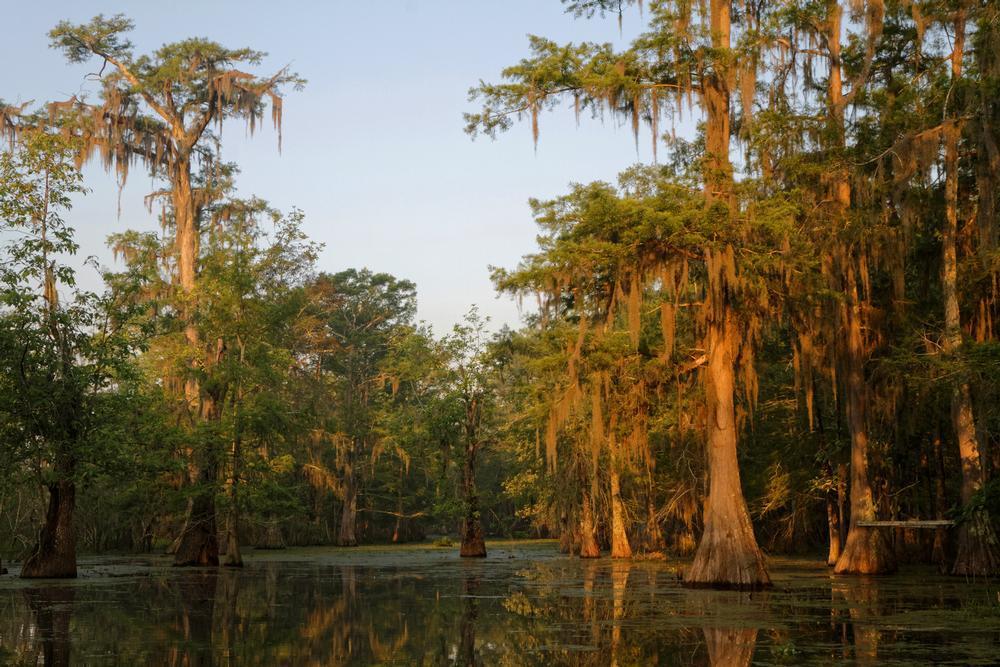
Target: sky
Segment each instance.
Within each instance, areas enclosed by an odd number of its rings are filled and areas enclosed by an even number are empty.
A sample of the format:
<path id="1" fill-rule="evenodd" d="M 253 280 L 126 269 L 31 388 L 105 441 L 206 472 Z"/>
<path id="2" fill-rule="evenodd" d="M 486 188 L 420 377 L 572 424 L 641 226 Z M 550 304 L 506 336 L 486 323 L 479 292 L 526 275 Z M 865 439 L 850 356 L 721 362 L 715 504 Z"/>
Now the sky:
<path id="1" fill-rule="evenodd" d="M 489 278 L 489 266 L 512 267 L 535 248 L 536 227 L 526 200 L 559 196 L 574 182 L 611 181 L 628 165 L 652 160 L 648 131 L 636 146 L 629 126 L 583 118 L 578 128 L 569 107 L 542 116 L 540 145 L 534 150 L 529 123 L 519 124 L 495 141 L 465 135 L 462 113 L 477 110 L 466 94 L 480 80 L 498 82 L 500 70 L 528 55 L 527 34 L 537 34 L 559 41 L 601 41 L 623 47 L 643 26 L 635 9 L 626 15 L 621 35 L 616 17 L 574 20 L 557 0 L 287 0 L 280 2 L 197 0 L 148 1 L 48 0 L 18 4 L 8 12 L 0 45 L 0 61 L 6 63 L 0 83 L 0 98 L 9 103 L 53 101 L 88 92 L 95 101 L 97 87 L 85 77 L 100 65 L 71 65 L 48 45 L 47 32 L 62 19 L 82 23 L 97 14 L 126 13 L 137 25 L 131 37 L 139 54 L 187 37 L 207 37 L 229 47 L 249 46 L 269 53 L 258 73 L 270 74 L 286 65 L 309 81 L 304 90 L 285 95 L 282 152 L 268 120 L 264 130 L 249 138 L 241 125 L 227 125 L 223 132 L 223 158 L 240 164 L 238 187 L 241 196 L 257 195 L 285 212 L 295 206 L 305 213 L 305 232 L 324 245 L 317 269 L 330 272 L 362 266 L 416 282 L 419 317 L 443 334 L 475 303 L 498 326 L 521 321 L 516 303 L 507 296 L 497 298 Z M 121 194 L 113 177 L 95 165 L 84 169 L 89 195 L 77 201 L 68 219 L 77 232 L 81 257 L 94 256 L 103 266 L 115 266 L 105 241 L 109 234 L 125 229 L 157 229 L 157 222 L 142 201 L 155 185 L 136 167 Z M 80 283 L 89 289 L 99 286 L 97 275 L 83 267 Z"/>

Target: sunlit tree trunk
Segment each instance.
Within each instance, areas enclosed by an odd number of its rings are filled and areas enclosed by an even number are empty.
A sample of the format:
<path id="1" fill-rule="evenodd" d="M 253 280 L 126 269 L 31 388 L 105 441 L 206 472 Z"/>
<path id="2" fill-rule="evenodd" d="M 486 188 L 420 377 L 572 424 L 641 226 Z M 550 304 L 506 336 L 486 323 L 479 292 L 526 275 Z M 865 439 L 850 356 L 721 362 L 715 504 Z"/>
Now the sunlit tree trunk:
<path id="1" fill-rule="evenodd" d="M 357 546 L 356 529 L 358 492 L 355 465 L 358 446 L 352 439 L 347 456 L 347 461 L 344 467 L 343 475 L 344 495 L 342 511 L 337 543 L 340 546 Z"/>
<path id="2" fill-rule="evenodd" d="M 243 561 L 240 548 L 239 537 L 239 484 L 241 448 L 240 436 L 238 432 L 233 442 L 231 454 L 232 458 L 232 478 L 230 482 L 229 497 L 230 508 L 227 516 L 226 537 L 226 550 L 223 565 L 230 567 L 243 567 Z"/>
<path id="3" fill-rule="evenodd" d="M 612 463 L 612 469 L 609 476 L 610 480 L 610 498 L 612 514 L 611 529 L 611 558 L 632 558 L 632 550 L 628 538 L 625 522 L 624 504 L 621 497 L 620 480 L 620 474 Z"/>
<path id="4" fill-rule="evenodd" d="M 869 477 L 869 447 L 865 408 L 867 398 L 863 366 L 865 349 L 862 331 L 863 318 L 852 249 L 843 247 L 840 251 L 843 293 L 839 312 L 842 335 L 847 339 L 841 349 L 846 368 L 845 405 L 851 442 L 850 486 L 850 519 L 846 542 L 833 570 L 837 573 L 872 574 L 893 571 L 896 567 L 894 557 L 885 534 L 879 529 L 860 526 L 859 522 L 876 519 L 874 498 Z M 826 43 L 829 61 L 828 98 L 830 121 L 835 137 L 833 145 L 837 151 L 843 151 L 846 141 L 844 115 L 846 103 L 843 89 L 841 51 L 843 9 L 837 0 L 827 0 Z M 838 165 L 828 177 L 831 219 L 840 225 L 848 214 L 851 204 L 851 193 L 846 167 Z"/>
<path id="5" fill-rule="evenodd" d="M 182 295 L 182 313 L 185 336 L 190 353 L 196 355 L 202 353 L 198 331 L 194 319 L 198 256 L 199 248 L 197 211 L 191 185 L 191 169 L 189 153 L 182 152 L 173 167 L 171 196 L 175 222 L 175 237 L 179 283 Z M 191 468 L 197 470 L 197 490 L 190 504 L 190 511 L 175 551 L 174 565 L 217 565 L 219 561 L 219 548 L 216 524 L 215 489 L 218 464 L 216 455 L 211 446 L 198 450 L 191 448 Z M 219 406 L 214 405 L 211 397 L 201 397 L 197 380 L 189 377 L 185 383 L 185 400 L 196 419 L 211 418 Z M 197 362 L 193 358 L 189 362 L 192 366 Z"/>
<path id="6" fill-rule="evenodd" d="M 707 359 L 706 384 L 709 494 L 705 504 L 705 528 L 691 565 L 684 577 L 685 584 L 693 586 L 756 588 L 769 586 L 770 582 L 762 554 L 756 542 L 742 490 L 736 452 L 737 438 L 734 400 L 736 348 L 738 340 L 731 303 L 708 304 L 712 311 L 707 324 L 706 345 Z M 703 78 L 702 91 L 706 115 L 705 130 L 706 143 L 705 188 L 706 200 L 710 206 L 724 205 L 732 214 L 734 205 L 732 165 L 729 158 L 730 136 L 730 86 L 731 68 L 724 53 L 713 64 L 714 71 Z M 727 53 L 731 46 L 730 2 L 726 0 L 710 0 L 710 22 L 712 46 Z M 718 298 L 725 299 L 725 290 L 719 290 Z M 723 279 L 715 276 L 710 281 Z"/>
<path id="7" fill-rule="evenodd" d="M 708 432 L 709 493 L 705 508 L 705 527 L 693 561 L 684 578 L 685 584 L 693 586 L 730 587 L 751 589 L 769 586 L 770 582 L 763 555 L 758 547 L 742 491 L 737 455 L 737 436 L 734 403 L 734 350 L 737 334 L 728 318 L 721 323 L 714 322 L 709 325 L 707 340 L 708 367 L 706 385 Z"/>
<path id="8" fill-rule="evenodd" d="M 572 554 L 573 546 L 573 535 L 567 511 L 563 510 L 559 516 L 559 549 L 560 553 L 568 554 Z"/>
<path id="9" fill-rule="evenodd" d="M 942 239 L 942 288 L 945 316 L 945 333 L 942 347 L 945 354 L 955 354 L 961 347 L 962 339 L 957 281 L 958 183 L 960 126 L 954 121 L 946 124 L 944 129 L 946 182 L 945 187 L 946 216 Z M 953 389 L 951 399 L 951 419 L 959 449 L 962 476 L 961 499 L 963 506 L 968 506 L 984 483 L 983 469 L 975 426 L 970 384 L 962 379 Z M 988 513 L 984 510 L 974 513 L 959 525 L 957 539 L 957 552 L 953 573 L 959 575 L 988 575 L 1000 573 L 1000 549 Z M 951 59 L 951 75 L 953 84 L 960 79 L 965 38 L 966 11 L 963 7 L 956 12 L 954 23 L 954 44 Z"/>
<path id="10" fill-rule="evenodd" d="M 826 492 L 825 497 L 827 516 L 829 545 L 827 563 L 831 566 L 835 565 L 840 556 L 842 544 L 842 527 L 837 500 L 837 480 L 831 480 L 830 488 Z M 832 476 L 832 467 L 828 461 L 824 470 L 827 475 Z"/>
<path id="11" fill-rule="evenodd" d="M 655 496 L 656 488 L 654 482 L 652 464 L 647 467 L 647 491 L 646 495 L 647 513 L 646 548 L 652 551 L 662 551 L 665 547 L 665 543 L 659 520 L 658 520 Z"/>
<path id="12" fill-rule="evenodd" d="M 866 396 L 863 366 L 864 348 L 861 326 L 861 308 L 854 268 L 850 265 L 846 270 L 846 302 L 841 305 L 841 319 L 846 325 L 846 390 L 845 404 L 851 441 L 850 488 L 850 521 L 846 543 L 833 571 L 839 574 L 875 574 L 893 572 L 896 567 L 895 558 L 886 536 L 882 529 L 860 526 L 859 522 L 875 521 L 876 517 L 874 497 L 869 475 L 869 447 L 865 414 Z"/>
<path id="13" fill-rule="evenodd" d="M 595 495 L 585 488 L 582 495 L 579 535 L 580 533 L 580 549 L 579 556 L 582 558 L 596 558 L 600 556 L 600 549 L 596 537 L 596 529 L 593 504 Z"/>

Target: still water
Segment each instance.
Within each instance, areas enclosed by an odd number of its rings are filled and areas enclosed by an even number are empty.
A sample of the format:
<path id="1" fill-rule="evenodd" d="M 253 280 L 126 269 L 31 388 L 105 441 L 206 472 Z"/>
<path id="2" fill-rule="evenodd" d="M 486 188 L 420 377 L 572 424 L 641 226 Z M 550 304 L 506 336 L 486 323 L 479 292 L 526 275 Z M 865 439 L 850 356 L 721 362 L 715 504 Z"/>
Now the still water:
<path id="1" fill-rule="evenodd" d="M 682 589 L 677 583 L 677 563 L 653 561 L 625 562 L 575 560 L 558 554 L 554 543 L 492 543 L 488 560 L 461 561 L 455 549 L 412 547 L 340 549 L 291 549 L 279 552 L 249 552 L 245 570 L 175 570 L 164 557 L 83 559 L 80 579 L 72 582 L 24 582 L 9 576 L 0 578 L 0 663 L 16 665 L 603 665 L 1000 664 L 1000 593 L 995 582 L 974 582 L 940 576 L 927 569 L 904 570 L 893 577 L 865 579 L 836 577 L 816 562 L 773 560 L 774 590 L 757 594 Z"/>

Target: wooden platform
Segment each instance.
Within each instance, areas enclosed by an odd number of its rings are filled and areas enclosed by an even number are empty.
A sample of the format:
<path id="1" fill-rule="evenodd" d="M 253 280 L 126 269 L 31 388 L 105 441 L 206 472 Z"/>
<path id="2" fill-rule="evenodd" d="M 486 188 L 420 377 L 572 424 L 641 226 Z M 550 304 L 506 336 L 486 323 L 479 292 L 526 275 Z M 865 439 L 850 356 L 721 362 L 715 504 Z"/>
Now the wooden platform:
<path id="1" fill-rule="evenodd" d="M 861 527 L 894 528 L 895 527 L 920 529 L 929 528 L 950 527 L 955 525 L 954 520 L 890 520 L 888 521 L 860 521 L 856 524 Z"/>

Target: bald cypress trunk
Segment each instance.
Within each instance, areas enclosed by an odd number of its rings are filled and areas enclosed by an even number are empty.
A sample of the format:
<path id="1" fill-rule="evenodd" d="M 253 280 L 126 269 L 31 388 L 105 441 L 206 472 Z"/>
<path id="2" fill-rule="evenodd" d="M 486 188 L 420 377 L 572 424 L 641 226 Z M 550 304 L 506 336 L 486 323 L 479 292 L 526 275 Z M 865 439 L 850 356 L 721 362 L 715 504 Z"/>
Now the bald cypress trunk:
<path id="1" fill-rule="evenodd" d="M 946 124 L 944 132 L 946 181 L 945 186 L 946 217 L 942 238 L 942 288 L 945 316 L 945 332 L 942 348 L 946 354 L 954 354 L 961 348 L 962 340 L 957 281 L 958 191 L 959 148 L 960 128 L 957 120 Z M 962 475 L 961 498 L 963 506 L 968 506 L 984 483 L 984 476 L 974 418 L 970 384 L 962 379 L 953 389 L 951 399 L 951 419 L 959 449 Z M 975 512 L 959 525 L 957 539 L 957 552 L 953 573 L 958 575 L 981 576 L 1000 573 L 1000 547 L 989 516 L 985 510 Z M 965 39 L 966 10 L 963 6 L 956 13 L 954 21 L 954 44 L 951 59 L 951 73 L 953 84 L 960 78 Z"/>
<path id="2" fill-rule="evenodd" d="M 705 505 L 705 528 L 691 565 L 684 577 L 685 585 L 752 589 L 771 586 L 763 556 L 756 542 L 742 490 L 736 450 L 737 442 L 735 407 L 735 365 L 739 336 L 735 328 L 734 304 L 728 301 L 728 289 L 721 288 L 705 298 L 721 302 L 706 304 L 711 310 L 708 318 L 705 349 L 708 359 L 705 384 L 706 388 L 709 492 Z M 709 206 L 723 205 L 732 216 L 734 212 L 733 175 L 729 157 L 730 137 L 730 89 L 731 67 L 727 59 L 731 44 L 730 2 L 726 0 L 710 0 L 710 27 L 713 48 L 724 52 L 713 65 L 715 70 L 705 77 L 702 88 L 706 117 L 705 129 L 706 151 L 705 196 Z M 725 279 L 722 275 L 709 277 L 709 283 L 722 284 Z"/>
<path id="3" fill-rule="evenodd" d="M 74 522 L 75 502 L 75 483 L 70 479 L 63 479 L 48 485 L 49 500 L 45 523 L 39 535 L 37 542 L 22 568 L 21 578 L 73 578 L 77 577 L 76 552 L 76 534 Z"/>
<path id="4" fill-rule="evenodd" d="M 842 298 L 839 309 L 839 320 L 844 341 L 839 350 L 846 373 L 844 402 L 851 442 L 850 475 L 850 519 L 846 541 L 834 568 L 835 573 L 874 574 L 895 571 L 895 559 L 886 535 L 882 530 L 859 526 L 859 522 L 876 519 L 874 497 L 869 476 L 869 447 L 865 407 L 867 399 L 864 373 L 865 345 L 862 331 L 863 317 L 855 264 L 855 250 L 845 240 L 838 240 L 837 253 L 840 259 L 840 283 Z M 826 34 L 825 39 L 829 63 L 828 92 L 829 123 L 834 137 L 831 147 L 835 156 L 839 156 L 846 146 L 845 109 L 848 103 L 843 90 L 841 49 L 843 9 L 837 0 L 827 0 Z M 835 163 L 827 177 L 828 198 L 833 225 L 842 225 L 851 208 L 851 189 L 845 163 Z"/>
<path id="5" fill-rule="evenodd" d="M 596 538 L 596 527 L 594 519 L 593 496 L 588 490 L 584 490 L 582 497 L 580 521 L 579 526 L 580 547 L 579 556 L 582 558 L 598 558 L 600 555 L 600 550 Z"/>
<path id="6" fill-rule="evenodd" d="M 831 566 L 835 565 L 840 556 L 842 548 L 842 528 L 840 512 L 838 505 L 838 494 L 839 480 L 831 480 L 830 488 L 826 490 L 825 497 L 828 525 L 828 534 L 829 542 L 827 564 Z M 833 472 L 831 464 L 828 460 L 824 466 L 824 473 L 832 478 Z"/>
<path id="7" fill-rule="evenodd" d="M 482 525 L 480 517 L 475 476 L 475 461 L 477 446 L 474 440 L 467 443 L 463 471 L 463 491 L 465 503 L 465 516 L 463 521 L 462 540 L 460 548 L 460 557 L 487 557 Z"/>
<path id="8" fill-rule="evenodd" d="M 175 242 L 177 254 L 178 278 L 182 296 L 181 313 L 184 320 L 184 332 L 189 351 L 194 355 L 202 351 L 200 339 L 195 321 L 195 294 L 199 247 L 198 215 L 191 184 L 191 168 L 189 155 L 180 155 L 173 167 L 171 196 L 175 221 Z M 198 451 L 193 447 L 189 449 L 192 462 L 197 462 L 198 478 L 195 494 L 190 503 L 190 510 L 174 554 L 174 566 L 194 566 L 217 565 L 219 561 L 219 546 L 216 522 L 215 486 L 218 469 L 215 453 L 211 451 Z M 184 386 L 185 398 L 189 407 L 199 421 L 210 417 L 218 408 L 211 397 L 203 396 L 197 380 L 189 377 Z M 193 367 L 196 361 L 193 357 L 188 364 Z"/>
<path id="9" fill-rule="evenodd" d="M 862 364 L 864 355 L 859 297 L 853 266 L 848 266 L 847 271 L 846 292 L 847 302 L 841 305 L 841 320 L 846 323 L 846 343 L 845 355 L 847 360 L 845 398 L 848 425 L 851 438 L 850 493 L 850 521 L 846 543 L 833 571 L 838 574 L 880 574 L 895 571 L 896 562 L 886 534 L 882 529 L 860 526 L 859 522 L 876 520 L 874 496 L 869 475 L 869 447 L 866 424 L 865 407 L 867 398 Z"/>
<path id="10" fill-rule="evenodd" d="M 630 558 L 633 556 L 625 525 L 624 506 L 621 496 L 620 481 L 620 476 L 617 470 L 613 469 L 610 474 L 610 496 L 612 514 L 611 531 L 611 558 Z"/>
<path id="11" fill-rule="evenodd" d="M 356 536 L 357 508 L 358 491 L 356 474 L 354 468 L 354 463 L 356 459 L 357 447 L 353 439 L 347 457 L 347 462 L 344 469 L 344 498 L 337 542 L 338 546 L 356 546 L 358 542 Z"/>
<path id="12" fill-rule="evenodd" d="M 721 323 L 710 323 L 707 341 L 708 364 L 706 386 L 708 433 L 709 494 L 705 507 L 705 528 L 693 561 L 683 579 L 688 586 L 754 589 L 771 586 L 763 556 L 757 544 L 743 494 L 737 458 L 737 436 L 734 403 L 734 350 L 737 334 L 728 318 Z"/>

